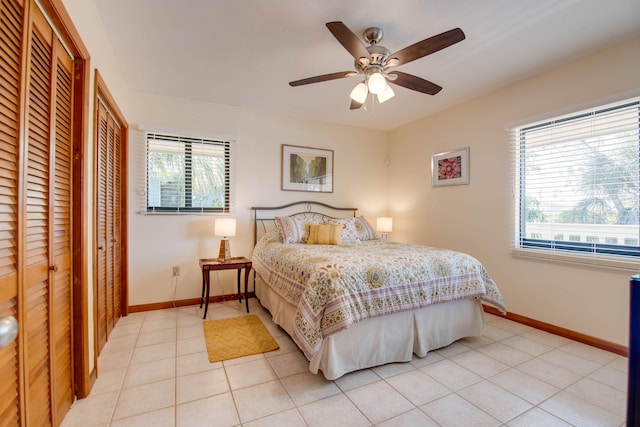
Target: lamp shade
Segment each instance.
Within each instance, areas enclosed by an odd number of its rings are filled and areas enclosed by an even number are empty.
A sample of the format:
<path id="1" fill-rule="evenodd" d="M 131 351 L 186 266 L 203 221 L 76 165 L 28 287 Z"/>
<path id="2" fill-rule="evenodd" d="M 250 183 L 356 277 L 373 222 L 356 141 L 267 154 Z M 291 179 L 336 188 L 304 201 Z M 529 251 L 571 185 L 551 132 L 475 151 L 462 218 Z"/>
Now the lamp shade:
<path id="1" fill-rule="evenodd" d="M 382 103 L 390 99 L 395 96 L 395 94 L 391 87 L 389 85 L 385 85 L 385 87 L 382 92 L 381 92 L 376 96 L 378 96 L 378 100 L 381 104 Z"/>
<path id="2" fill-rule="evenodd" d="M 231 237 L 235 236 L 236 232 L 236 218 L 215 218 L 214 232 L 215 236 L 222 237 Z"/>
<path id="3" fill-rule="evenodd" d="M 368 92 L 367 86 L 363 83 L 359 83 L 352 91 L 350 95 L 351 99 L 361 104 L 365 102 Z"/>
<path id="4" fill-rule="evenodd" d="M 392 230 L 392 218 L 390 217 L 378 217 L 377 220 L 377 231 L 385 233 L 387 232 L 391 232 Z"/>

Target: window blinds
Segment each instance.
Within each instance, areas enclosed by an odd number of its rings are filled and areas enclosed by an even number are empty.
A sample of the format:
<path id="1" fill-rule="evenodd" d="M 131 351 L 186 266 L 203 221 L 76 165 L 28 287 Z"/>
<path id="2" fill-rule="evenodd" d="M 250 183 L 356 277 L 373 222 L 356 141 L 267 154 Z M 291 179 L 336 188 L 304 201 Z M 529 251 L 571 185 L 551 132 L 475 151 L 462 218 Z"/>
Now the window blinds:
<path id="1" fill-rule="evenodd" d="M 228 213 L 232 211 L 233 202 L 232 175 L 232 142 L 228 141 L 153 133 L 146 133 L 146 158 L 146 213 L 215 212 Z"/>
<path id="2" fill-rule="evenodd" d="M 569 251 L 592 254 L 640 257 L 639 200 L 639 145 L 639 99 L 633 99 L 625 102 L 606 106 L 516 128 L 511 131 L 514 157 L 517 198 L 515 247 L 557 251 Z"/>

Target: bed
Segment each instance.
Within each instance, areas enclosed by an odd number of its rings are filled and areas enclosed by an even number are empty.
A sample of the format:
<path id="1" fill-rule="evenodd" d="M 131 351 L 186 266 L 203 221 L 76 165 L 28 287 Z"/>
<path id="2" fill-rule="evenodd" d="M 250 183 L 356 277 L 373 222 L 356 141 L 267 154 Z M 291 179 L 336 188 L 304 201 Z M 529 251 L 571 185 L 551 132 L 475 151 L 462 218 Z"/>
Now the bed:
<path id="1" fill-rule="evenodd" d="M 274 322 L 287 332 L 309 360 L 309 370 L 314 373 L 321 371 L 328 380 L 336 379 L 349 372 L 394 362 L 412 361 L 413 355 L 424 358 L 429 351 L 446 346 L 461 338 L 481 335 L 484 323 L 482 303 L 487 303 L 505 314 L 506 308 L 498 288 L 481 263 L 469 255 L 449 250 L 381 240 L 364 216 L 357 216 L 357 208 L 341 208 L 317 202 L 303 201 L 275 207 L 253 207 L 254 241 L 252 260 L 255 277 L 255 293 L 262 306 L 270 312 Z"/>

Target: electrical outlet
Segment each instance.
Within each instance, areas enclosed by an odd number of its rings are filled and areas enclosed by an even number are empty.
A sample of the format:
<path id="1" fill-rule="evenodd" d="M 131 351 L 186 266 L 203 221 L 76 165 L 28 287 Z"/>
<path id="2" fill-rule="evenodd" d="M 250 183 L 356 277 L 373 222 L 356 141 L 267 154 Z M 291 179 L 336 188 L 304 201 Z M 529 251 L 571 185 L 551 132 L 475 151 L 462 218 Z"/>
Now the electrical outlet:
<path id="1" fill-rule="evenodd" d="M 173 266 L 172 271 L 172 276 L 175 277 L 180 276 L 180 267 L 178 266 Z"/>

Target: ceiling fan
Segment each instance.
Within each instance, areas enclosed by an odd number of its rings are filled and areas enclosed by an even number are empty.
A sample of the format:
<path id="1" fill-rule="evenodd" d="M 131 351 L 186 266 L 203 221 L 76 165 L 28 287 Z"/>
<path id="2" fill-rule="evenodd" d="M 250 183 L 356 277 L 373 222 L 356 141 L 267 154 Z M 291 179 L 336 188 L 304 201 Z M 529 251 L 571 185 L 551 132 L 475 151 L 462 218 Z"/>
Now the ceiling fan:
<path id="1" fill-rule="evenodd" d="M 350 109 L 359 109 L 364 103 L 369 93 L 376 94 L 380 103 L 392 98 L 395 94 L 387 82 L 426 94 L 435 95 L 443 88 L 436 84 L 416 76 L 398 71 L 390 71 L 391 68 L 410 62 L 441 50 L 465 39 L 465 34 L 460 28 L 456 28 L 418 42 L 392 54 L 386 47 L 378 44 L 383 38 L 383 30 L 377 27 L 372 27 L 365 30 L 363 36 L 369 46 L 365 46 L 363 42 L 342 22 L 337 21 L 326 23 L 327 28 L 342 45 L 353 57 L 355 61 L 355 71 L 344 71 L 321 75 L 290 82 L 289 85 L 294 87 L 314 83 L 355 76 L 360 74 L 364 75 L 364 80 L 355 87 L 350 95 L 352 99 Z"/>

